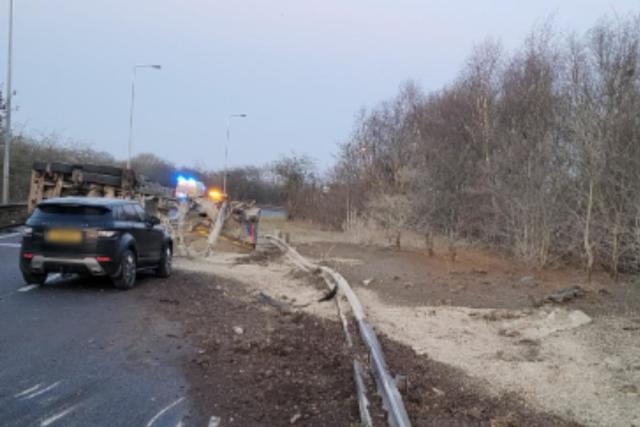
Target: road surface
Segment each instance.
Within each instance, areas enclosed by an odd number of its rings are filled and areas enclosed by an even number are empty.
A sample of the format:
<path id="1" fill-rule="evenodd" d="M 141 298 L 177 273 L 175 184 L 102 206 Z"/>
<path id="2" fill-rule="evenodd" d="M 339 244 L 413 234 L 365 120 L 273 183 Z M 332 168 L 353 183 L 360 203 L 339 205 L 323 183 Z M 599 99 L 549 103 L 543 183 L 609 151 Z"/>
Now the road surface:
<path id="1" fill-rule="evenodd" d="M 105 281 L 54 278 L 42 287 L 25 287 L 17 264 L 20 236 L 15 234 L 0 234 L 0 417 L 2 426 L 128 426 L 159 427 L 189 426 L 193 410 L 186 394 L 188 389 L 178 361 L 189 349 L 187 344 L 176 345 L 176 341 L 166 337 L 177 335 L 177 326 L 160 317 L 147 308 L 140 294 L 144 287 L 154 286 L 155 277 L 142 278 L 138 287 L 130 291 L 116 291 Z"/>

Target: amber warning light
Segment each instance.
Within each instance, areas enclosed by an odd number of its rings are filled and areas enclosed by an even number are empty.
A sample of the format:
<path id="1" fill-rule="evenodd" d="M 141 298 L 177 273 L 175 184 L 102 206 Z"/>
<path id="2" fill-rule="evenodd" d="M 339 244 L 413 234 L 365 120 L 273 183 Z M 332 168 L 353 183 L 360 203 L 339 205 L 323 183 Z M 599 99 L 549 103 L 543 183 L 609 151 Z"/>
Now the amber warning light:
<path id="1" fill-rule="evenodd" d="M 216 188 L 213 188 L 208 191 L 208 195 L 210 199 L 216 202 L 223 201 L 225 198 L 224 193 L 220 190 Z"/>

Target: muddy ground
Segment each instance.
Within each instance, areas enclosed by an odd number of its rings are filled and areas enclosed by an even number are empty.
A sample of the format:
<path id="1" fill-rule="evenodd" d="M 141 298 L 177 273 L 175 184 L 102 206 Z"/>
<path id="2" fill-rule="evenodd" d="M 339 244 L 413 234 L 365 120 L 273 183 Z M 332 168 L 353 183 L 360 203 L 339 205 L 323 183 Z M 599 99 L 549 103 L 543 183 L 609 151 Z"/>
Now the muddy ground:
<path id="1" fill-rule="evenodd" d="M 351 357 L 344 343 L 344 336 L 338 322 L 259 301 L 253 288 L 240 282 L 209 274 L 177 271 L 171 279 L 146 288 L 141 296 L 154 310 L 182 325 L 180 335 L 166 337 L 181 346 L 181 339 L 186 339 L 193 351 L 182 363 L 191 385 L 189 392 L 199 414 L 193 425 L 206 425 L 211 414 L 222 418 L 222 425 L 257 426 L 352 426 L 357 425 L 358 415 L 351 369 Z M 391 370 L 407 376 L 401 387 L 413 425 L 466 426 L 521 426 L 574 425 L 561 419 L 532 409 L 516 395 L 489 396 L 482 388 L 475 387 L 461 371 L 423 356 L 418 356 L 408 347 L 383 338 L 383 344 Z M 375 412 L 378 398 L 370 395 Z M 376 425 L 385 425 L 378 416 Z"/>

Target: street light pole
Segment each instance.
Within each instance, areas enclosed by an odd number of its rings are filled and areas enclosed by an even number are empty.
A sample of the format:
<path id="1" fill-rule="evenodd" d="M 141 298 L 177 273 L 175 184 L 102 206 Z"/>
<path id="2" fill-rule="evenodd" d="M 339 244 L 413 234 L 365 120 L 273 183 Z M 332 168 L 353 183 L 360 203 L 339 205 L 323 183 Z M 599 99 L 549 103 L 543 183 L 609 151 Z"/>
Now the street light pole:
<path id="1" fill-rule="evenodd" d="M 128 150 L 127 165 L 127 169 L 130 169 L 131 165 L 133 135 L 134 108 L 135 102 L 135 87 L 137 72 L 137 68 L 150 68 L 159 70 L 163 67 L 160 65 L 137 65 L 133 67 L 131 87 L 131 93 L 130 114 L 129 127 Z"/>
<path id="2" fill-rule="evenodd" d="M 226 141 L 224 153 L 224 164 L 223 187 L 223 193 L 226 197 L 227 191 L 227 173 L 228 151 L 228 146 L 230 142 L 230 127 L 232 118 L 244 118 L 248 115 L 243 113 L 241 114 L 232 114 L 228 116 L 227 120 L 226 137 Z"/>
<path id="3" fill-rule="evenodd" d="M 3 173 L 2 194 L 2 200 L 3 204 L 9 204 L 9 175 L 10 161 L 11 127 L 11 119 L 12 107 L 11 103 L 12 97 L 12 53 L 13 19 L 13 0 L 9 0 L 8 46 L 7 61 L 7 73 L 6 92 L 5 113 L 4 136 L 4 145 Z"/>

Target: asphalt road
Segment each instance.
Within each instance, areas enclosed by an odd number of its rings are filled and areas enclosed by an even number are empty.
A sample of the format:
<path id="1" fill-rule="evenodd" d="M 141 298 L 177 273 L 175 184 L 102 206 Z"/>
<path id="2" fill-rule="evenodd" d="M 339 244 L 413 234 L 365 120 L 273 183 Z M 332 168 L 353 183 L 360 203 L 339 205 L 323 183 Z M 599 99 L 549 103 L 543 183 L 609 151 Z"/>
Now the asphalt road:
<path id="1" fill-rule="evenodd" d="M 155 314 L 140 296 L 146 286 L 153 286 L 156 279 L 152 277 L 143 278 L 132 291 L 117 291 L 106 281 L 53 277 L 42 287 L 25 287 L 17 264 L 20 236 L 3 234 L 0 238 L 0 424 L 4 426 L 155 426 L 189 426 L 194 413 L 186 393 L 188 388 L 178 362 L 188 349 L 188 345 L 178 345 L 166 336 L 178 335 L 178 327 Z"/>

